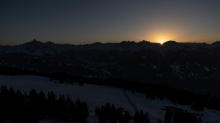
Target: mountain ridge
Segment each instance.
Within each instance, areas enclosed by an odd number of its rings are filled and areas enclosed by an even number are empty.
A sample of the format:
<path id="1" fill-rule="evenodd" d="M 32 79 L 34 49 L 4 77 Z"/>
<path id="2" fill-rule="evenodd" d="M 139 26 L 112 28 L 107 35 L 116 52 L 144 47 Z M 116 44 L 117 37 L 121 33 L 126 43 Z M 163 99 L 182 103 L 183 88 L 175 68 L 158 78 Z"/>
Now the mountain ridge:
<path id="1" fill-rule="evenodd" d="M 112 49 L 116 49 L 122 51 L 122 50 L 126 50 L 135 51 L 143 49 L 152 49 L 156 50 L 161 51 L 161 53 L 168 50 L 185 49 L 197 49 L 202 48 L 211 49 L 209 50 L 218 49 L 215 47 L 220 47 L 220 42 L 218 41 L 215 42 L 211 44 L 201 43 L 180 43 L 173 41 L 168 41 L 162 44 L 158 43 L 151 43 L 148 41 L 142 40 L 144 41 L 139 42 L 129 41 L 123 41 L 120 43 L 103 43 L 97 42 L 90 44 L 79 45 L 63 44 L 56 44 L 50 41 L 45 42 L 45 43 L 38 41 L 34 39 L 33 41 L 25 43 L 20 45 L 10 46 L 1 46 L 0 44 L 0 48 L 5 50 L 9 52 L 6 52 L 6 53 L 22 51 L 26 50 L 27 51 L 30 53 L 36 51 L 37 49 L 38 48 L 50 50 L 61 49 L 72 50 L 97 49 L 101 50 Z M 11 50 L 12 48 L 16 50 Z"/>
<path id="2" fill-rule="evenodd" d="M 98 42 L 92 44 L 80 45 L 60 44 L 56 44 L 52 42 L 47 42 L 43 43 L 36 40 L 16 46 L 0 46 L 0 66 L 14 67 L 51 73 L 56 72 L 64 72 L 73 75 L 82 75 L 88 77 L 94 77 L 107 78 L 111 77 L 122 78 L 144 82 L 148 82 L 172 85 L 176 87 L 191 89 L 198 85 L 198 91 L 203 91 L 205 87 L 205 92 L 212 91 L 212 93 L 216 93 L 217 87 L 220 87 L 219 79 L 220 75 L 220 46 L 218 41 L 212 44 L 198 43 L 178 43 L 174 41 L 168 41 L 163 44 L 155 43 L 151 43 L 147 41 L 136 42 L 124 41 L 120 43 L 107 43 L 103 44 Z M 216 95 L 220 95 L 218 91 Z M 207 90 L 207 85 L 210 86 Z M 180 82 L 178 85 L 176 81 Z"/>

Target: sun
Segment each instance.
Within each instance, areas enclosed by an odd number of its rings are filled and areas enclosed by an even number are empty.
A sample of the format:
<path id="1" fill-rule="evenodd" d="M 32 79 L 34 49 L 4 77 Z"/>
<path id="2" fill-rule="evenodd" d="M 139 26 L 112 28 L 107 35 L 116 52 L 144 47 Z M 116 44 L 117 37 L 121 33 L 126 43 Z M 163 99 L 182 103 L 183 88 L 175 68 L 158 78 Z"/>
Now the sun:
<path id="1" fill-rule="evenodd" d="M 159 43 L 162 45 L 165 41 L 166 40 L 159 40 Z"/>

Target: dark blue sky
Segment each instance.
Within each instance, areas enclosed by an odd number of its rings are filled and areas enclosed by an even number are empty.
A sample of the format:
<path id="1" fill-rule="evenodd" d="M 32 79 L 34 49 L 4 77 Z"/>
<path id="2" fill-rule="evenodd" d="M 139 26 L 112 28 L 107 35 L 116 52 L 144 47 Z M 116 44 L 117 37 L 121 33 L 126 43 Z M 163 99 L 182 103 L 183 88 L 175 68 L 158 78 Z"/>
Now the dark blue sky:
<path id="1" fill-rule="evenodd" d="M 50 41 L 57 43 L 84 44 L 98 42 L 106 43 L 107 42 L 120 42 L 124 40 L 136 41 L 147 40 L 153 42 L 160 42 L 170 40 L 175 40 L 178 42 L 202 42 L 211 43 L 220 39 L 220 15 L 219 17 L 220 9 L 220 1 L 216 0 L 174 0 L 172 1 L 158 0 L 98 0 L 32 0 L 2 0 L 0 3 L 0 45 L 10 45 L 21 44 L 36 39 L 43 42 Z"/>

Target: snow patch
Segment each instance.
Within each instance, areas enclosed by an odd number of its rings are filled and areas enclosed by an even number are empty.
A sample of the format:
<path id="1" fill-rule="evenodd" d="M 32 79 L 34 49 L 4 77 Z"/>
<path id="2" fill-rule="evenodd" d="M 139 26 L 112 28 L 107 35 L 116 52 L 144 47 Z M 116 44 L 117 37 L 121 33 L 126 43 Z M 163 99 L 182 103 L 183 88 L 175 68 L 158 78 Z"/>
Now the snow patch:
<path id="1" fill-rule="evenodd" d="M 212 69 L 216 70 L 217 72 L 218 68 L 216 68 L 212 67 Z"/>
<path id="2" fill-rule="evenodd" d="M 189 68 L 188 63 L 187 61 L 187 65 L 186 68 L 188 69 Z"/>
<path id="3" fill-rule="evenodd" d="M 201 66 L 201 65 L 196 62 L 197 65 L 200 66 Z"/>
<path id="4" fill-rule="evenodd" d="M 156 65 L 152 64 L 151 64 L 153 67 L 153 69 L 158 69 Z"/>
<path id="5" fill-rule="evenodd" d="M 114 56 L 109 56 L 109 59 L 114 59 Z"/>
<path id="6" fill-rule="evenodd" d="M 204 69 L 209 72 L 209 68 L 207 67 L 204 68 Z"/>
<path id="7" fill-rule="evenodd" d="M 108 74 L 112 74 L 104 68 L 103 67 L 102 71 Z"/>
<path id="8" fill-rule="evenodd" d="M 177 72 L 179 72 L 180 68 L 180 66 L 178 65 L 170 65 L 171 69 L 172 67 L 174 71 L 175 70 Z"/>
<path id="9" fill-rule="evenodd" d="M 141 64 L 141 65 L 138 66 L 143 66 L 144 68 L 145 64 Z"/>

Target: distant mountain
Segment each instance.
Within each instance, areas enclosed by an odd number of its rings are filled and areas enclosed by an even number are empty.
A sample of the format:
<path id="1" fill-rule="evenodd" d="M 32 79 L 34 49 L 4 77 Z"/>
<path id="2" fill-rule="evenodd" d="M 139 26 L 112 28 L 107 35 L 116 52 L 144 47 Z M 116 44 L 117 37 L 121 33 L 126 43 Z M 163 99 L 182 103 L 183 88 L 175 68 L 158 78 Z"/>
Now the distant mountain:
<path id="1" fill-rule="evenodd" d="M 43 43 L 34 39 L 33 41 L 21 45 L 11 46 L 0 46 L 0 66 L 5 66 L 22 68 L 32 70 L 47 72 L 65 72 L 72 75 L 81 75 L 89 77 L 102 77 L 100 78 L 111 77 L 123 78 L 145 82 L 168 84 L 177 87 L 192 89 L 198 89 L 195 91 L 206 92 L 212 91 L 215 94 L 220 94 L 216 89 L 220 87 L 219 78 L 220 80 L 220 42 L 218 41 L 212 44 L 200 43 L 178 43 L 174 41 L 168 41 L 163 44 L 155 43 L 151 43 L 147 41 L 142 41 L 137 43 L 132 41 L 123 41 L 120 43 L 107 43 L 103 44 L 98 42 L 92 44 L 82 45 L 56 44 L 50 41 Z"/>

